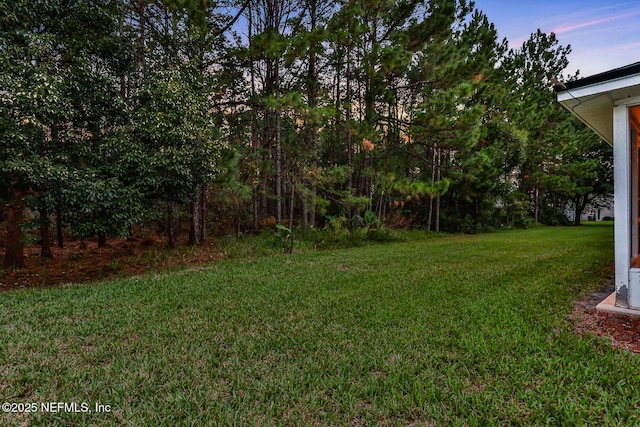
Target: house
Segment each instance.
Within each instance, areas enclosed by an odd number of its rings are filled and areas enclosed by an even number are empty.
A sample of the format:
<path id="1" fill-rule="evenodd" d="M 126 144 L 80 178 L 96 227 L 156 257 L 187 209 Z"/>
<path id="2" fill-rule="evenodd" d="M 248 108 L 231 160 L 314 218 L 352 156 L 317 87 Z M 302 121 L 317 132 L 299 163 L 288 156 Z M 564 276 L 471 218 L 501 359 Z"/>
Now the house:
<path id="1" fill-rule="evenodd" d="M 597 198 L 593 203 L 587 205 L 583 211 L 580 218 L 580 222 L 597 221 L 606 221 L 614 219 L 613 194 Z M 576 213 L 575 208 L 575 204 L 572 202 L 568 202 L 563 212 L 569 221 L 574 222 Z"/>
<path id="2" fill-rule="evenodd" d="M 640 315 L 640 137 L 640 62 L 563 84 L 558 84 L 555 88 L 560 103 L 614 147 L 614 198 L 615 274 L 615 292 L 597 307 L 601 310 L 629 314 Z"/>
<path id="3" fill-rule="evenodd" d="M 613 198 L 608 196 L 596 199 L 595 203 L 588 205 L 584 211 L 581 216 L 581 221 L 597 221 L 610 220 L 614 217 L 614 213 Z"/>
<path id="4" fill-rule="evenodd" d="M 598 221 L 611 220 L 614 216 L 614 209 L 612 203 L 607 205 L 601 206 L 588 207 L 586 212 L 581 215 L 581 221 Z"/>

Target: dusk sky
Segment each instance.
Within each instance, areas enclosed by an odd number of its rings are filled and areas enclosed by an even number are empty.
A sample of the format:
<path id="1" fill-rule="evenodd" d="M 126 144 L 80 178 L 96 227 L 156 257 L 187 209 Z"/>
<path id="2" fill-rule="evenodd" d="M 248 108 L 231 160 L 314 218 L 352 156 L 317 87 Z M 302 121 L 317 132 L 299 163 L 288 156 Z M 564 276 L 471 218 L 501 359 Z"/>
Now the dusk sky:
<path id="1" fill-rule="evenodd" d="M 475 0 L 476 7 L 484 12 L 495 25 L 501 38 L 506 37 L 512 47 L 519 47 L 539 28 L 546 33 L 555 32 L 561 44 L 572 46 L 572 52 L 569 57 L 570 63 L 565 73 L 571 75 L 580 69 L 580 77 L 584 77 L 640 61 L 640 1 L 610 1 L 606 3 L 601 0 L 516 0 Z"/>

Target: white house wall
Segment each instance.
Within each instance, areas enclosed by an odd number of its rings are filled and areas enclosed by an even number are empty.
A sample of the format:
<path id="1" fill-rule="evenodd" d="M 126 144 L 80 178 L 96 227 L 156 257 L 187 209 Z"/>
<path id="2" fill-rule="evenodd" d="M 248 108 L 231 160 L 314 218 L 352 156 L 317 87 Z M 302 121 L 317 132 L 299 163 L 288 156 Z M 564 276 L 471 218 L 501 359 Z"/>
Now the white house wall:
<path id="1" fill-rule="evenodd" d="M 558 93 L 558 101 L 566 108 L 613 146 L 614 154 L 614 200 L 615 270 L 616 306 L 640 311 L 640 267 L 631 267 L 631 257 L 637 253 L 632 250 L 632 241 L 638 243 L 638 235 L 634 240 L 631 229 L 638 231 L 635 225 L 638 220 L 637 204 L 632 186 L 631 126 L 638 128 L 640 117 L 630 118 L 630 107 L 640 106 L 640 62 L 592 77 L 587 80 L 570 83 Z M 638 178 L 636 173 L 633 183 L 637 185 Z"/>
<path id="2" fill-rule="evenodd" d="M 613 108 L 614 147 L 614 204 L 615 220 L 614 225 L 615 247 L 615 272 L 616 306 L 628 308 L 629 274 L 631 256 L 630 223 L 630 167 L 629 132 L 628 107 L 624 105 L 619 105 Z"/>

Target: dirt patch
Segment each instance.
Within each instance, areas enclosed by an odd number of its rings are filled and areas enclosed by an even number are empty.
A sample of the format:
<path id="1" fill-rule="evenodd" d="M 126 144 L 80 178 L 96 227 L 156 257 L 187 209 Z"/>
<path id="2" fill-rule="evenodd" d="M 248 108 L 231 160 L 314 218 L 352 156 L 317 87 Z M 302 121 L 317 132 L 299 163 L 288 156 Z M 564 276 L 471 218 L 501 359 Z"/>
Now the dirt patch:
<path id="1" fill-rule="evenodd" d="M 88 283 L 107 279 L 129 277 L 143 274 L 147 272 L 187 265 L 198 265 L 223 258 L 223 254 L 218 253 L 215 242 L 211 240 L 206 246 L 194 248 L 181 246 L 173 250 L 168 249 L 165 242 L 157 237 L 146 237 L 129 240 L 110 238 L 107 245 L 99 248 L 95 242 L 83 244 L 78 241 L 65 242 L 64 248 L 52 247 L 53 259 L 44 259 L 40 257 L 40 247 L 36 245 L 25 247 L 25 266 L 18 269 L 8 268 L 0 269 L 0 291 L 19 288 L 55 286 L 70 283 Z M 0 249 L 0 260 L 4 255 Z"/>
<path id="2" fill-rule="evenodd" d="M 615 289 L 614 281 L 611 278 L 603 289 L 592 293 L 581 299 L 576 302 L 570 318 L 575 321 L 575 331 L 580 334 L 590 333 L 605 338 L 611 343 L 612 347 L 627 350 L 636 353 L 640 353 L 640 317 L 633 317 L 607 313 L 597 312 L 596 307 L 599 303 L 612 293 Z"/>

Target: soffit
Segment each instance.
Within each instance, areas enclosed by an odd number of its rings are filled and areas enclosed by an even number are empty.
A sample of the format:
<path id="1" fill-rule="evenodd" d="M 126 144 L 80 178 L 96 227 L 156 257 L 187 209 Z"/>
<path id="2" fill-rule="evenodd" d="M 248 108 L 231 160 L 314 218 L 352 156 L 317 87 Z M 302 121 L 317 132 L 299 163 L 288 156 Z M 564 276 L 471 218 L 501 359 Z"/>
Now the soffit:
<path id="1" fill-rule="evenodd" d="M 640 75 L 635 75 L 602 82 L 573 90 L 569 89 L 558 93 L 559 102 L 608 142 L 613 145 L 613 109 L 615 105 L 629 99 L 640 98 Z"/>

